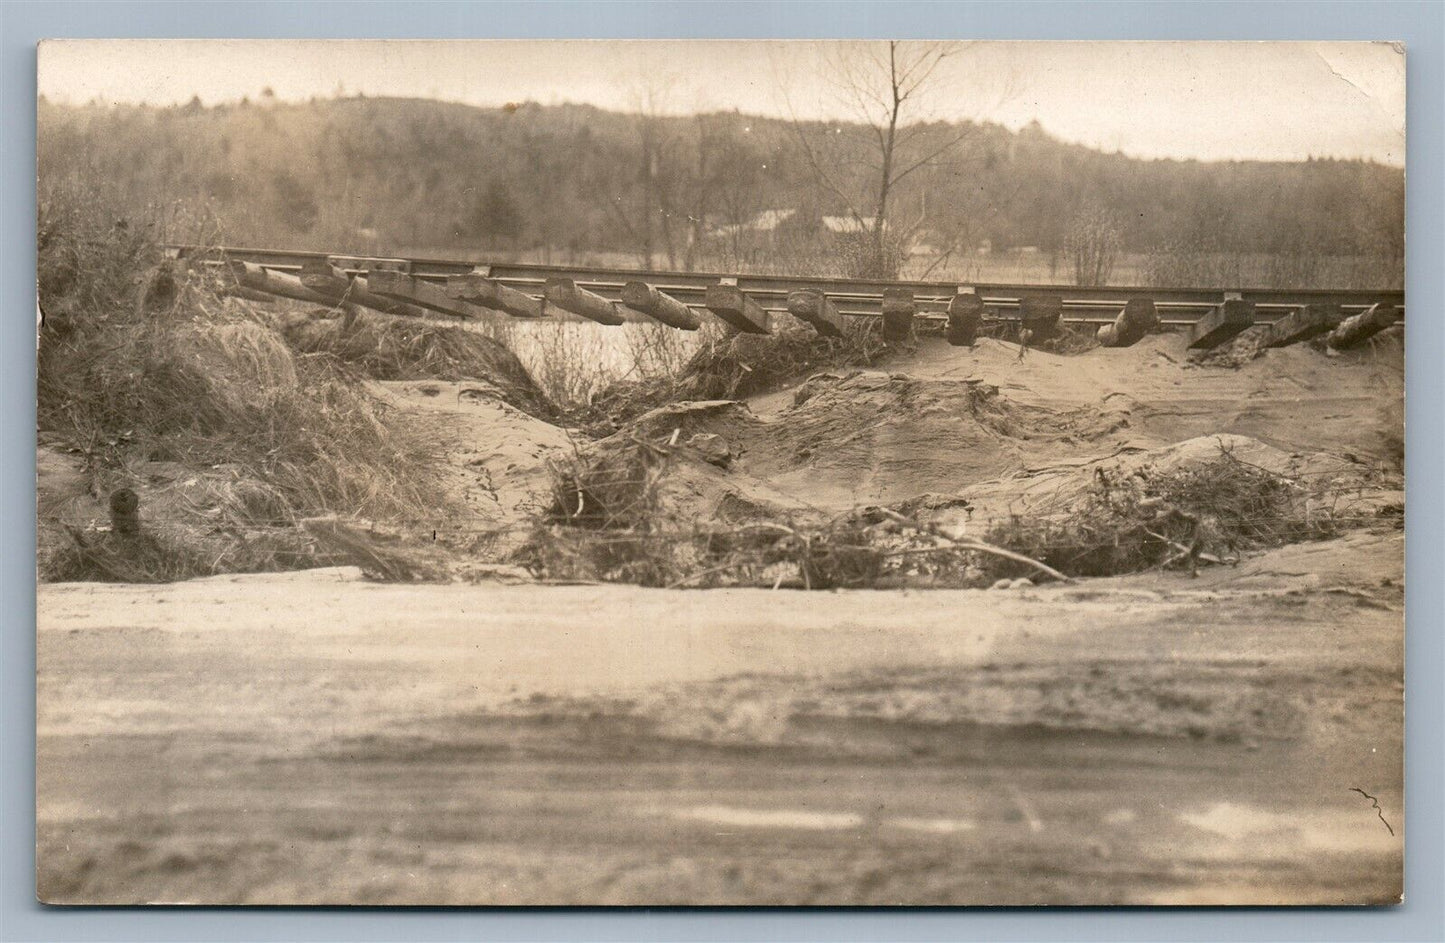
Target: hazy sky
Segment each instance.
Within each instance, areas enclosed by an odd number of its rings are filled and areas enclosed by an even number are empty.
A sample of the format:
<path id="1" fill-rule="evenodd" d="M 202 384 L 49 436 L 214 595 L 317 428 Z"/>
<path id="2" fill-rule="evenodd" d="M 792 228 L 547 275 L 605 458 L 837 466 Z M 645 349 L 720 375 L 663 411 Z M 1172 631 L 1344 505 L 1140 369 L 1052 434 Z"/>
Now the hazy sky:
<path id="1" fill-rule="evenodd" d="M 635 108 L 648 88 L 667 112 L 734 109 L 783 117 L 845 118 L 849 113 L 829 79 L 829 57 L 858 54 L 858 44 L 739 41 L 125 41 L 51 41 L 40 48 L 39 92 L 56 101 L 181 103 L 197 95 L 207 104 L 253 97 L 267 86 L 286 101 L 338 93 L 424 97 L 489 106 L 531 100 L 543 103 L 582 102 L 619 110 Z M 1290 160 L 1309 156 L 1364 157 L 1399 166 L 1404 165 L 1405 69 L 1402 51 L 1383 43 L 986 42 L 964 46 L 941 67 L 926 99 L 927 117 L 989 119 L 1017 128 L 1035 119 L 1058 138 L 1144 157 Z"/>

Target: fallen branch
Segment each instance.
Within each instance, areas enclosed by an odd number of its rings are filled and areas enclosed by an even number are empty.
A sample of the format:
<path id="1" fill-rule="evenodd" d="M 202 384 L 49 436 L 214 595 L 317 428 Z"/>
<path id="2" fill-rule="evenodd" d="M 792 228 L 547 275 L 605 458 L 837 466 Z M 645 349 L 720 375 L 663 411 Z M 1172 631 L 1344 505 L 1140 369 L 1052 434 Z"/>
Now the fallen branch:
<path id="1" fill-rule="evenodd" d="M 1061 582 L 1072 584 L 1077 581 L 1057 570 L 1029 557 L 988 544 L 978 541 L 968 542 L 958 542 L 953 545 L 957 548 L 979 552 L 1015 561 L 1031 566 Z"/>
<path id="2" fill-rule="evenodd" d="M 665 586 L 664 589 L 677 589 L 695 580 L 717 573 L 739 568 L 745 564 L 741 562 L 730 562 L 730 563 L 695 572 Z"/>
<path id="3" fill-rule="evenodd" d="M 1197 559 L 1215 565 L 1222 565 L 1223 561 L 1215 555 L 1203 552 L 1195 554 L 1193 550 L 1163 535 L 1146 528 L 1145 533 L 1168 544 L 1179 551 L 1179 555 L 1166 560 L 1160 567 L 1166 567 L 1175 560 L 1192 555 Z"/>
<path id="4" fill-rule="evenodd" d="M 881 513 L 895 521 L 949 542 L 948 546 L 931 548 L 923 552 L 933 552 L 954 549 L 978 552 L 1000 557 L 1031 566 L 1058 581 L 1073 584 L 1075 580 L 1057 570 L 1029 557 L 974 539 L 963 541 L 952 540 L 930 525 L 925 525 L 887 508 L 877 508 Z"/>

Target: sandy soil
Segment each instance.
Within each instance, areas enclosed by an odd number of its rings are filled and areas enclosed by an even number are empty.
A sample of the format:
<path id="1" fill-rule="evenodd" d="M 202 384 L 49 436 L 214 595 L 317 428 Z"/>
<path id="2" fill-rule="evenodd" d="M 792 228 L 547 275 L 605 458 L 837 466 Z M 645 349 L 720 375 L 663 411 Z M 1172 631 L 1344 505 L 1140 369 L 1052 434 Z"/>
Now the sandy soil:
<path id="1" fill-rule="evenodd" d="M 664 591 L 621 586 L 377 585 L 346 569 L 200 580 L 165 586 L 41 585 L 38 604 L 38 895 L 49 902 L 672 904 L 1368 903 L 1399 899 L 1402 855 L 1403 536 L 1382 520 L 1381 529 L 1249 557 L 1236 566 L 999 591 L 794 592 L 754 590 Z M 1403 387 L 1398 339 L 1332 359 L 1304 347 L 1274 351 L 1235 370 L 1189 364 L 1179 336 L 1159 336 L 1133 347 L 1064 358 L 988 340 L 967 351 L 929 340 L 881 369 L 817 377 L 746 404 L 658 414 L 645 434 L 715 432 L 737 458 L 724 470 L 700 460 L 678 463 L 677 500 L 705 519 L 725 502 L 823 511 L 937 493 L 968 496 L 976 511 L 1064 504 L 1100 463 L 1195 461 L 1220 442 L 1280 473 L 1330 477 L 1383 507 L 1404 500 L 1388 469 Z M 450 495 L 469 508 L 457 531 L 509 533 L 547 485 L 546 461 L 574 448 L 568 434 L 456 383 L 379 383 L 376 391 L 432 435 Z M 68 463 L 41 457 L 41 501 L 79 500 Z"/>
<path id="2" fill-rule="evenodd" d="M 954 493 L 987 480 L 1064 464 L 1078 464 L 1129 451 L 1156 450 L 1197 437 L 1227 434 L 1252 438 L 1282 452 L 1330 455 L 1340 462 L 1371 464 L 1391 459 L 1391 440 L 1402 432 L 1403 358 L 1398 338 L 1383 335 L 1376 346 L 1331 357 L 1299 346 L 1273 350 L 1235 370 L 1189 363 L 1183 335 L 1157 335 L 1125 349 L 1097 349 L 1072 357 L 1031 350 L 1021 362 L 1016 345 L 985 338 L 974 348 L 954 348 L 937 338 L 925 339 L 915 352 L 898 354 L 876 369 L 822 374 L 778 392 L 756 398 L 730 415 L 714 415 L 706 425 L 686 428 L 720 434 L 738 455 L 731 472 L 734 483 L 748 477 L 765 483 L 774 495 L 769 504 L 839 511 L 862 504 L 904 502 L 924 493 Z"/>
<path id="3" fill-rule="evenodd" d="M 209 579 L 161 587 L 55 584 L 40 588 L 38 727 L 39 896 L 50 902 L 742 903 L 1349 902 L 1396 900 L 1401 886 L 1401 537 L 1366 535 L 1277 551 L 1200 577 L 1154 575 L 1027 590 L 899 593 L 671 592 L 622 587 L 387 586 L 357 582 L 349 570 Z"/>

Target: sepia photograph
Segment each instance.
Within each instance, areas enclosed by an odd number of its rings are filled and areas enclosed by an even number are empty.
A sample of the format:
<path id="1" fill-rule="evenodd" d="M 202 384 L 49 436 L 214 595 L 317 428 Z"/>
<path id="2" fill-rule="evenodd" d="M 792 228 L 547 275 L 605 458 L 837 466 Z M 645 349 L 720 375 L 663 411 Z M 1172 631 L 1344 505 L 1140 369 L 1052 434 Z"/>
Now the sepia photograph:
<path id="1" fill-rule="evenodd" d="M 44 905 L 761 906 L 1398 905 L 1404 886 L 1406 48 L 1393 42 L 879 40 L 46 40 L 37 51 L 35 894 Z"/>

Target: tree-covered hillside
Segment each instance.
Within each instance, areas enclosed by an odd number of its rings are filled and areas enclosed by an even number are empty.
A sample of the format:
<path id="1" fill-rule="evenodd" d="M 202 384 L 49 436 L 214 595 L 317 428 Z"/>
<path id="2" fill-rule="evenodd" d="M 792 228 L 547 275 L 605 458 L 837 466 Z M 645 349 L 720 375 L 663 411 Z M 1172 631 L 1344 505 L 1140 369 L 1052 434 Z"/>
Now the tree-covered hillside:
<path id="1" fill-rule="evenodd" d="M 679 117 L 620 114 L 574 105 L 488 109 L 424 100 L 345 98 L 286 104 L 268 98 L 214 107 L 76 107 L 39 103 L 39 158 L 41 198 L 53 187 L 77 188 L 135 217 L 157 209 L 174 222 L 168 237 L 343 251 L 527 253 L 531 258 L 613 253 L 643 264 L 704 267 L 729 250 L 718 232 L 735 231 L 767 210 L 797 210 L 801 217 L 844 216 L 866 201 L 874 154 L 860 125 L 804 124 L 732 113 Z M 889 206 L 889 227 L 915 244 L 961 253 L 1029 246 L 1052 256 L 1066 254 L 1098 222 L 1115 251 L 1165 257 L 1205 253 L 1261 254 L 1285 260 L 1331 256 L 1366 258 L 1371 281 L 1398 283 L 1403 247 L 1403 171 L 1369 162 L 1326 160 L 1290 163 L 1140 160 L 1059 142 L 1034 125 L 1016 133 L 996 125 L 940 125 L 916 136 L 921 148 L 938 139 L 961 140 L 900 184 Z M 817 142 L 829 143 L 827 177 L 820 173 Z"/>

